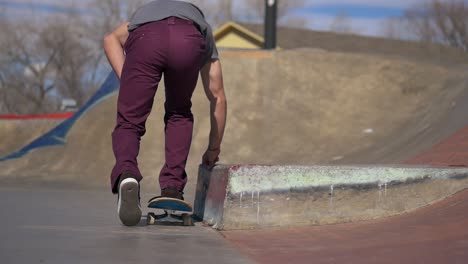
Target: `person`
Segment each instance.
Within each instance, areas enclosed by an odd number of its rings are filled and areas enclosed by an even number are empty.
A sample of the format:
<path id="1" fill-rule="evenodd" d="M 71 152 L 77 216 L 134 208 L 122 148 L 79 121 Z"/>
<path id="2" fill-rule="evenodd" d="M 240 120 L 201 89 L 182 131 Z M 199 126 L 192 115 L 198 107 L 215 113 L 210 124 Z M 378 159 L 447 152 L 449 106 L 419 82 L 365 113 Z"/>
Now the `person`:
<path id="1" fill-rule="evenodd" d="M 141 217 L 139 181 L 143 178 L 138 168 L 137 159 L 141 138 L 145 133 L 145 123 L 151 111 L 156 90 L 163 75 L 166 93 L 165 104 L 165 163 L 162 168 L 159 177 L 161 196 L 183 199 L 183 191 L 187 181 L 186 164 L 192 139 L 194 117 L 191 111 L 191 99 L 200 73 L 206 95 L 210 103 L 210 113 L 211 127 L 207 149 L 202 158 L 202 164 L 212 168 L 219 159 L 226 120 L 226 98 L 224 90 L 221 65 L 210 25 L 206 22 L 203 12 L 196 6 L 187 2 L 171 0 L 156 0 L 139 7 L 128 21 L 120 25 L 104 37 L 104 49 L 108 60 L 120 81 L 120 87 L 117 106 L 117 123 L 112 134 L 112 146 L 116 162 L 111 174 L 112 193 L 118 194 L 118 214 L 123 224 L 129 226 L 138 224 Z"/>

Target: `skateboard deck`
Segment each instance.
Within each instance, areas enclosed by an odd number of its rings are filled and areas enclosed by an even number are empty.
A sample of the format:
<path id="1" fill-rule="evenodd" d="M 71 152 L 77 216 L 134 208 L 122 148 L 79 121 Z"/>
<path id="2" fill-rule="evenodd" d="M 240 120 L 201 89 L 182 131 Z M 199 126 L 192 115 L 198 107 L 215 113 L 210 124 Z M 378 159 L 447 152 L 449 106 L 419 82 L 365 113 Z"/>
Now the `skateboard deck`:
<path id="1" fill-rule="evenodd" d="M 173 198 L 163 197 L 156 197 L 149 200 L 148 205 L 149 208 L 164 210 L 164 214 L 156 214 L 150 211 L 147 216 L 147 224 L 150 225 L 160 224 L 175 225 L 180 225 L 189 226 L 193 225 L 192 214 L 192 206 L 188 203 L 182 200 L 177 199 Z"/>

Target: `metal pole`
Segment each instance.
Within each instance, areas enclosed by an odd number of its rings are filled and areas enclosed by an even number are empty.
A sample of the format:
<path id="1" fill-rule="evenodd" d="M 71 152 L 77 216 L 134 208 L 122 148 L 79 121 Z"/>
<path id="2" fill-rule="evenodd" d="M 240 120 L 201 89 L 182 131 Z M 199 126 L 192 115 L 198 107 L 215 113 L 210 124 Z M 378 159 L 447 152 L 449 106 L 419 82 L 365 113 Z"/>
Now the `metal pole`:
<path id="1" fill-rule="evenodd" d="M 277 1 L 279 0 L 265 0 L 265 23 L 264 28 L 265 30 L 264 35 L 265 43 L 264 48 L 267 49 L 275 49 L 276 47 L 276 42 L 277 20 Z"/>

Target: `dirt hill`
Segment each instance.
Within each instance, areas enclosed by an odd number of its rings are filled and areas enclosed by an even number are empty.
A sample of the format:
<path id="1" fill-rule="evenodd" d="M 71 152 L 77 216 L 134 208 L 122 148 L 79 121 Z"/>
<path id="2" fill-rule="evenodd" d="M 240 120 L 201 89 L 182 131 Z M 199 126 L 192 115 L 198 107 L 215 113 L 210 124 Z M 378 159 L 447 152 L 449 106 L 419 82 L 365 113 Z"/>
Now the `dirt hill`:
<path id="1" fill-rule="evenodd" d="M 352 34 L 347 34 L 283 27 L 279 27 L 277 33 L 277 42 L 279 47 L 283 49 L 312 48 L 335 52 L 341 52 L 357 54 L 365 54 L 394 57 L 399 59 L 423 62 L 434 64 L 439 64 L 448 67 L 455 65 L 468 63 L 468 54 L 460 50 L 442 45 L 384 38 L 363 36 Z M 263 36 L 263 25 L 257 24 L 248 24 L 242 23 L 240 24 L 258 35 Z"/>

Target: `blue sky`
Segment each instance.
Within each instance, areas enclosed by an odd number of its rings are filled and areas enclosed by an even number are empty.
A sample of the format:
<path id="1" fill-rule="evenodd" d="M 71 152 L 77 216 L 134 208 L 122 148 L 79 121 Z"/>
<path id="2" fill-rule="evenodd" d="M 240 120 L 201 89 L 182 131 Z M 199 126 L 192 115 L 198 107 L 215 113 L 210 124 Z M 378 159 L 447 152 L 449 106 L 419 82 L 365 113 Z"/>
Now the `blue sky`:
<path id="1" fill-rule="evenodd" d="M 403 16 L 406 9 L 421 4 L 425 3 L 429 0 L 338 0 L 305 0 L 305 7 L 295 10 L 294 14 L 308 20 L 308 27 L 312 29 L 325 31 L 330 30 L 332 24 L 337 16 L 345 16 L 347 25 L 354 33 L 373 36 L 383 36 L 383 28 L 386 22 L 391 18 L 397 18 Z M 444 1 L 451 1 L 449 0 L 441 0 Z"/>
<path id="2" fill-rule="evenodd" d="M 414 5 L 426 2 L 426 0 L 395 0 L 391 1 L 385 0 L 305 0 L 305 7 L 295 10 L 294 14 L 304 18 L 308 21 L 308 27 L 312 29 L 321 30 L 328 30 L 335 17 L 339 15 L 346 15 L 349 25 L 357 33 L 368 35 L 379 35 L 382 23 L 388 18 L 401 16 L 405 9 Z M 65 13 L 70 6 L 77 8 L 83 13 L 86 8 L 86 0 L 0 0 L 0 8 L 6 8 L 7 13 L 20 13 L 33 7 L 35 12 L 47 14 L 61 13 Z M 295 1 L 293 0 L 279 0 L 282 1 Z"/>
<path id="3" fill-rule="evenodd" d="M 350 17 L 357 18 L 367 18 L 374 19 L 403 16 L 405 9 L 396 7 L 372 6 L 359 5 L 345 4 L 332 4 L 330 5 L 322 5 L 310 6 L 303 8 L 298 9 L 295 13 L 306 16 L 308 15 L 312 16 L 317 15 L 322 15 L 335 16 L 338 14 L 345 14 Z"/>
<path id="4" fill-rule="evenodd" d="M 58 4 L 53 1 L 44 2 L 40 0 L 33 1 L 29 0 L 0 0 L 0 16 L 6 15 L 2 12 L 5 10 L 8 17 L 18 18 L 20 19 L 24 17 L 29 18 L 39 18 L 43 15 L 49 15 L 51 16 L 59 14 L 67 14 L 71 10 L 80 14 L 85 15 L 88 13 L 84 6 L 74 6 L 70 4 L 62 5 L 64 4 Z"/>
<path id="5" fill-rule="evenodd" d="M 13 1 L 15 0 L 6 1 L 0 0 L 0 7 L 4 7 L 8 9 L 7 12 L 11 10 L 12 11 L 26 10 L 32 8 L 38 11 L 46 13 L 65 13 L 70 8 L 67 6 L 61 5 L 54 3 L 45 3 L 47 2 L 42 3 L 41 1 L 32 2 L 20 1 Z"/>

